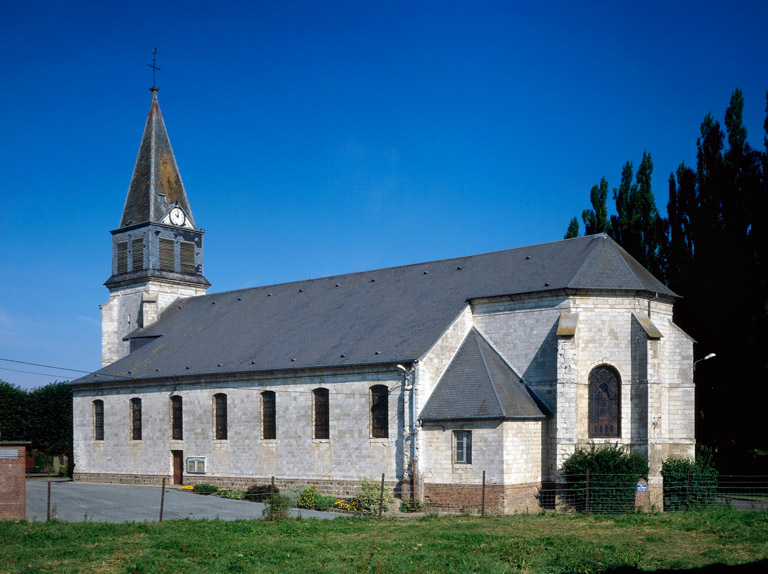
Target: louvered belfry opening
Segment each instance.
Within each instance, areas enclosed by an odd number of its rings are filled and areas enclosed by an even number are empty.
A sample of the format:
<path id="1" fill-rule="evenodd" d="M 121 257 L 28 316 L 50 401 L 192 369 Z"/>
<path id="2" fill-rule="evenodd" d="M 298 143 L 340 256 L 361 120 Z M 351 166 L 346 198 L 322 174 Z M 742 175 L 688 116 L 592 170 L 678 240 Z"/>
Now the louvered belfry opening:
<path id="1" fill-rule="evenodd" d="M 180 269 L 181 273 L 190 274 L 195 274 L 194 246 L 194 243 L 190 242 L 180 242 Z"/>
<path id="2" fill-rule="evenodd" d="M 314 410 L 314 439 L 329 439 L 329 389 L 321 388 L 313 390 Z"/>
<path id="3" fill-rule="evenodd" d="M 140 398 L 131 398 L 131 424 L 132 440 L 142 440 L 142 402 Z"/>
<path id="4" fill-rule="evenodd" d="M 275 392 L 271 391 L 265 391 L 261 394 L 262 398 L 262 439 L 271 440 L 276 438 L 276 399 Z"/>
<path id="5" fill-rule="evenodd" d="M 127 273 L 128 269 L 128 242 L 117 242 L 117 274 Z"/>
<path id="6" fill-rule="evenodd" d="M 159 266 L 160 270 L 175 272 L 174 257 L 174 241 L 171 239 L 159 238 Z"/>
<path id="7" fill-rule="evenodd" d="M 227 440 L 227 395 L 222 393 L 218 394 L 214 395 L 215 425 L 215 440 Z"/>
<path id="8" fill-rule="evenodd" d="M 376 385 L 371 388 L 371 434 L 373 438 L 388 438 L 388 388 L 384 385 Z"/>
<path id="9" fill-rule="evenodd" d="M 139 238 L 132 241 L 132 258 L 131 271 L 138 271 L 144 268 L 144 238 Z"/>
<path id="10" fill-rule="evenodd" d="M 182 397 L 178 396 L 173 396 L 171 399 L 172 440 L 183 440 L 183 408 Z"/>
<path id="11" fill-rule="evenodd" d="M 593 369 L 590 373 L 588 382 L 589 390 L 589 436 L 598 438 L 603 437 L 620 437 L 620 386 L 618 373 L 610 367 L 602 365 Z"/>

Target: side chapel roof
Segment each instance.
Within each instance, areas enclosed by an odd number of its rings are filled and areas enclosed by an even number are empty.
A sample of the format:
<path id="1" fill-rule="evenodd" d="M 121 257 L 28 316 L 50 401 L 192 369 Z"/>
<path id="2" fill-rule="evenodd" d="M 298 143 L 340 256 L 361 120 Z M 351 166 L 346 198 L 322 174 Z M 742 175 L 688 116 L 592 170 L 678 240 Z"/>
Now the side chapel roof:
<path id="1" fill-rule="evenodd" d="M 474 419 L 544 418 L 552 414 L 527 386 L 519 376 L 473 327 L 470 331 L 436 386 L 420 415 L 422 421 Z"/>
<path id="2" fill-rule="evenodd" d="M 467 305 L 469 299 L 579 289 L 657 293 L 671 297 L 677 296 L 647 271 L 613 240 L 603 234 L 451 259 L 219 293 L 183 299 L 167 307 L 155 323 L 128 336 L 148 343 L 116 362 L 76 381 L 82 383 L 116 381 L 122 377 L 145 379 L 346 366 L 403 363 L 421 359 Z"/>
<path id="3" fill-rule="evenodd" d="M 136 162 L 130 184 L 119 228 L 128 227 L 145 223 L 159 223 L 175 203 L 182 208 L 194 228 L 194 222 L 190 207 L 160 109 L 157 97 L 157 89 L 153 89 L 153 95 Z"/>

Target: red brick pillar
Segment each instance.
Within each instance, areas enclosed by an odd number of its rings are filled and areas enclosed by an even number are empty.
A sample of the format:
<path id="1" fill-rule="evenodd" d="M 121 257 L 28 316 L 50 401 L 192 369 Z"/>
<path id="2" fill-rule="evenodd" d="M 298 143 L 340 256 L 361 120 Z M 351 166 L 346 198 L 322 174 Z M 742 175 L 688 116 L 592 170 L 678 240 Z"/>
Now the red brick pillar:
<path id="1" fill-rule="evenodd" d="M 26 519 L 26 449 L 29 442 L 20 442 L 0 441 L 0 520 Z"/>

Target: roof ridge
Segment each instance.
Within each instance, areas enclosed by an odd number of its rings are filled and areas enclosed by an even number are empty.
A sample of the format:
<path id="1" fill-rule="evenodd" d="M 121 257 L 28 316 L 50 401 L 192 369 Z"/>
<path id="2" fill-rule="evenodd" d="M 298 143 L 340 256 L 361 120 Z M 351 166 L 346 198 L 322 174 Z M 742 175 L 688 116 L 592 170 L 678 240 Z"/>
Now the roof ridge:
<path id="1" fill-rule="evenodd" d="M 631 275 L 639 285 L 641 289 L 645 289 L 645 285 L 643 283 L 629 265 L 625 258 L 617 248 L 621 247 L 614 240 L 608 243 L 614 251 L 619 257 L 624 265 Z"/>
<path id="2" fill-rule="evenodd" d="M 485 339 L 473 326 L 470 331 L 475 333 L 475 343 L 480 353 L 481 359 L 487 375 L 501 412 L 506 419 L 507 414 L 496 388 L 496 384 L 491 373 L 484 355 L 483 350 L 477 339 L 478 336 L 487 343 Z"/>

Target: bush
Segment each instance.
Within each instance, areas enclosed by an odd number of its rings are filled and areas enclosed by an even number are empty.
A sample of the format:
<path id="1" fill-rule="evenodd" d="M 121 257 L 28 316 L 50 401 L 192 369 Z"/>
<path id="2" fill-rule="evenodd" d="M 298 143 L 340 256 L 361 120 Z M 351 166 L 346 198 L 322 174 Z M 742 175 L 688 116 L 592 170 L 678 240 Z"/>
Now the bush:
<path id="1" fill-rule="evenodd" d="M 269 485 L 251 485 L 245 492 L 244 499 L 254 502 L 269 502 L 272 487 Z M 274 494 L 279 494 L 279 490 L 276 486 L 274 489 Z"/>
<path id="2" fill-rule="evenodd" d="M 355 499 L 357 509 L 367 516 L 377 515 L 379 511 L 379 507 L 381 491 L 381 484 L 377 481 L 365 478 L 363 478 L 357 495 Z M 390 504 L 394 501 L 395 497 L 391 490 L 384 488 L 382 510 L 384 512 L 388 511 Z"/>
<path id="3" fill-rule="evenodd" d="M 267 503 L 262 511 L 263 517 L 267 520 L 277 520 L 289 518 L 289 511 L 290 505 L 286 497 L 279 494 L 274 494 L 272 504 Z"/>
<path id="4" fill-rule="evenodd" d="M 634 508 L 637 482 L 641 478 L 648 479 L 648 459 L 640 453 L 630 453 L 621 445 L 608 445 L 597 448 L 593 443 L 588 449 L 580 447 L 563 463 L 562 470 L 570 491 L 569 501 L 578 510 L 594 513 L 617 513 L 632 512 Z M 587 471 L 589 471 L 589 485 L 587 485 Z"/>
<path id="5" fill-rule="evenodd" d="M 316 486 L 313 485 L 305 489 L 300 498 L 298 504 L 299 508 L 307 509 L 311 509 L 315 508 L 318 500 L 321 496 Z"/>
<path id="6" fill-rule="evenodd" d="M 405 513 L 420 512 L 424 511 L 424 505 L 422 501 L 417 499 L 406 499 L 401 502 L 400 507 L 400 511 Z"/>
<path id="7" fill-rule="evenodd" d="M 219 490 L 218 487 L 209 484 L 203 483 L 199 483 L 194 486 L 193 491 L 198 494 L 202 494 L 206 495 L 215 493 Z"/>
<path id="8" fill-rule="evenodd" d="M 718 482 L 718 471 L 714 468 L 712 452 L 708 449 L 701 448 L 694 462 L 690 459 L 670 457 L 663 462 L 661 472 L 664 482 L 663 492 L 664 506 L 666 511 L 686 510 L 698 507 L 707 506 L 715 500 Z"/>
<path id="9" fill-rule="evenodd" d="M 326 511 L 334 507 L 334 506 L 338 498 L 331 496 L 319 496 L 316 503 L 315 508 L 321 511 Z"/>
<path id="10" fill-rule="evenodd" d="M 287 499 L 290 506 L 294 507 L 298 506 L 299 501 L 305 490 L 306 490 L 311 486 L 306 483 L 297 483 L 288 486 L 281 495 Z"/>
<path id="11" fill-rule="evenodd" d="M 232 489 L 230 490 L 219 490 L 215 495 L 221 498 L 240 500 L 244 499 L 245 495 L 245 491 L 238 489 Z"/>

